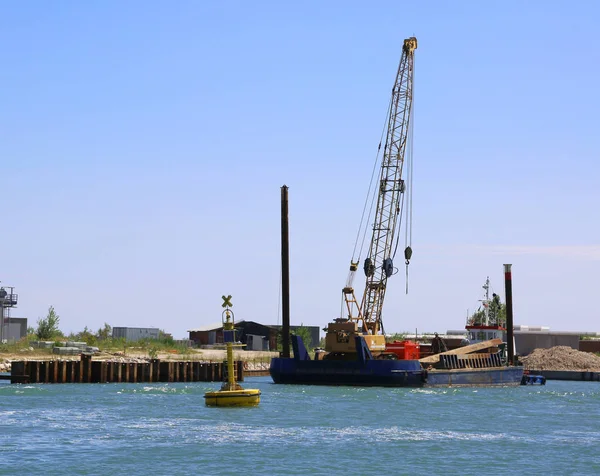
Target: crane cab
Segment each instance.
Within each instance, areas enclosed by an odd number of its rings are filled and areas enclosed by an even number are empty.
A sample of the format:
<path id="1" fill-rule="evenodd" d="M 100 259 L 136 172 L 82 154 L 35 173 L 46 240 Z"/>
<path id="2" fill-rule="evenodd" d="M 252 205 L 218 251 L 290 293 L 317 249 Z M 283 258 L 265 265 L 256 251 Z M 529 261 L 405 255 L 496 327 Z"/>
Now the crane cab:
<path id="1" fill-rule="evenodd" d="M 325 348 L 326 352 L 335 353 L 342 353 L 347 354 L 356 353 L 356 347 L 355 336 L 361 336 L 364 340 L 371 353 L 375 355 L 379 354 L 385 351 L 385 335 L 374 335 L 364 334 L 359 328 L 357 322 L 344 319 L 336 319 L 335 321 L 328 324 L 326 335 Z"/>

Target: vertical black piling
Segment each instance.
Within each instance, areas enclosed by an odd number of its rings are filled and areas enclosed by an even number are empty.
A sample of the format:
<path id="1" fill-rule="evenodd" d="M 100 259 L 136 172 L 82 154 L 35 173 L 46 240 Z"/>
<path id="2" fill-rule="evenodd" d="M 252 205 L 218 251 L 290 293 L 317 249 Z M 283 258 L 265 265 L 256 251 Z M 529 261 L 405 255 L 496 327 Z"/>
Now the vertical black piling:
<path id="1" fill-rule="evenodd" d="M 282 358 L 290 358 L 290 317 L 289 294 L 289 241 L 288 218 L 288 187 L 285 185 L 281 187 L 281 245 L 282 275 Z"/>
<path id="2" fill-rule="evenodd" d="M 514 343 L 513 320 L 512 286 L 512 281 L 511 264 L 504 264 L 505 283 L 506 305 L 506 318 L 507 340 L 507 360 L 510 365 L 514 365 Z"/>

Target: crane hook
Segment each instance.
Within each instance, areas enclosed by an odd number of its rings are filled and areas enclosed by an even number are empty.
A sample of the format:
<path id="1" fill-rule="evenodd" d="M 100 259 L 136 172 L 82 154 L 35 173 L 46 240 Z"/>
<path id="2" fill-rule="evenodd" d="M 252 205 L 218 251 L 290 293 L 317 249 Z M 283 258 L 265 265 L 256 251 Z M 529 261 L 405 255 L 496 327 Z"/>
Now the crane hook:
<path id="1" fill-rule="evenodd" d="M 410 263 L 410 260 L 412 256 L 412 248 L 409 246 L 407 246 L 404 252 L 406 268 L 406 294 L 408 294 L 408 277 L 409 273 L 408 271 L 408 267 Z"/>
<path id="2" fill-rule="evenodd" d="M 407 246 L 404 251 L 405 261 L 406 259 L 406 264 L 408 267 L 411 258 L 412 256 L 412 248 L 409 246 Z"/>

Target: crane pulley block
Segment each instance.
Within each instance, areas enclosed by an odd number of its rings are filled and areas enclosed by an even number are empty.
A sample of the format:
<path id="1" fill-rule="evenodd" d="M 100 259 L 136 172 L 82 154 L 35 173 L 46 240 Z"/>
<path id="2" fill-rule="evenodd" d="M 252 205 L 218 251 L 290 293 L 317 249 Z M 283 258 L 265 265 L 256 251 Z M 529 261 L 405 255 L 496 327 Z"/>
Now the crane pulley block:
<path id="1" fill-rule="evenodd" d="M 393 261 L 391 257 L 387 257 L 383 262 L 382 268 L 387 278 L 394 274 L 394 270 Z"/>
<path id="2" fill-rule="evenodd" d="M 372 258 L 366 258 L 364 262 L 363 268 L 366 276 L 371 278 L 374 274 L 375 270 L 375 265 L 371 259 Z"/>

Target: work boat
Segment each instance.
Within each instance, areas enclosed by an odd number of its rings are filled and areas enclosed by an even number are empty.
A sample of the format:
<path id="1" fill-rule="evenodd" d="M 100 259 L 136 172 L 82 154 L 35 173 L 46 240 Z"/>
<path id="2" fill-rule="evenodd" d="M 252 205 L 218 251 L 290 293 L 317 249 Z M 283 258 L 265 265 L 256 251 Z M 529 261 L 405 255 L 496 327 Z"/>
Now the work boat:
<path id="1" fill-rule="evenodd" d="M 507 337 L 506 328 L 506 316 L 505 307 L 500 303 L 500 298 L 497 294 L 493 293 L 490 299 L 490 281 L 488 276 L 485 283 L 482 287 L 485 291 L 484 298 L 480 300 L 481 304 L 480 308 L 470 316 L 467 317 L 467 322 L 465 328 L 467 332 L 467 338 L 471 344 L 492 339 L 499 339 L 504 343 Z"/>
<path id="2" fill-rule="evenodd" d="M 413 37 L 405 40 L 388 111 L 387 132 L 380 164 L 379 182 L 370 186 L 366 203 L 376 204 L 368 216 L 373 218 L 370 246 L 362 265 L 366 280 L 361 303 L 356 300 L 353 280 L 359 265 L 362 246 L 350 261 L 350 272 L 342 293 L 342 308 L 347 308 L 347 316 L 335 319 L 327 325 L 325 352 L 318 351 L 311 358 L 300 336 L 292 336 L 293 357 L 287 357 L 289 350 L 284 347 L 283 357 L 271 359 L 270 374 L 275 384 L 307 384 L 411 387 L 461 385 L 520 385 L 524 368 L 504 365 L 497 352 L 499 340 L 486 341 L 421 358 L 416 346 L 386 344 L 382 320 L 382 312 L 388 278 L 398 273 L 393 261 L 398 248 L 402 218 L 406 216 L 404 259 L 407 269 L 412 255 L 411 238 L 412 196 L 412 145 L 412 118 L 414 55 L 418 41 Z M 287 260 L 287 192 L 282 197 L 282 269 L 284 316 L 289 298 L 285 288 L 289 281 Z M 406 180 L 402 177 L 405 163 L 407 167 Z M 371 189 L 378 200 L 371 199 Z"/>

